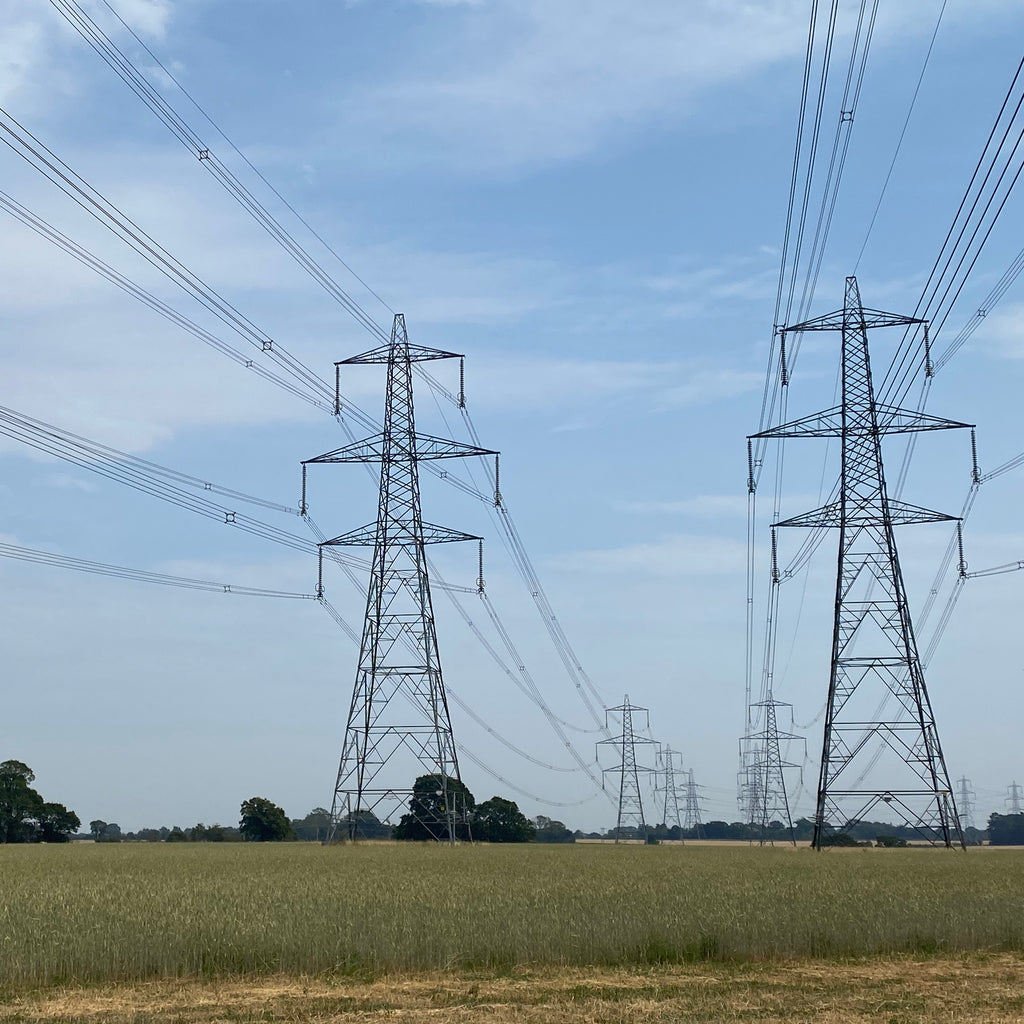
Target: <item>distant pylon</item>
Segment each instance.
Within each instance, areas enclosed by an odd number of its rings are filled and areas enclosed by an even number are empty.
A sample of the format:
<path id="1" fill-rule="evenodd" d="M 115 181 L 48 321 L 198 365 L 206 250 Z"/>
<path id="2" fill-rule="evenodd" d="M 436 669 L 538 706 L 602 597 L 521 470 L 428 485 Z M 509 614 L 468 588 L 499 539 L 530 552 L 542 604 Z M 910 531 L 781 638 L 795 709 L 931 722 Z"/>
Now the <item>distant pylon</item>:
<path id="1" fill-rule="evenodd" d="M 974 811 L 976 802 L 976 795 L 970 780 L 962 776 L 957 782 L 957 805 L 961 826 L 966 829 L 975 827 Z"/>
<path id="2" fill-rule="evenodd" d="M 740 738 L 740 766 L 738 774 L 738 807 L 744 823 L 755 824 L 759 819 L 759 811 L 762 805 L 761 792 L 763 781 L 759 766 L 764 759 L 763 744 L 753 738 L 757 734 L 750 733 Z M 753 723 L 748 714 L 748 728 L 753 729 Z"/>
<path id="3" fill-rule="evenodd" d="M 403 314 L 397 314 L 389 343 L 335 365 L 384 364 L 388 368 L 383 432 L 306 461 L 302 467 L 319 463 L 381 463 L 377 522 L 324 542 L 321 547 L 351 545 L 374 547 L 359 657 L 332 805 L 332 834 L 357 839 L 365 824 L 394 823 L 405 810 L 413 813 L 413 783 L 418 776 L 433 775 L 439 779 L 436 804 L 420 819 L 434 839 L 455 841 L 457 821 L 463 812 L 450 792 L 450 783 L 461 779 L 438 650 L 424 545 L 480 538 L 422 521 L 417 464 L 422 460 L 492 454 L 487 450 L 415 432 L 412 363 L 461 357 L 457 354 L 410 344 Z"/>
<path id="4" fill-rule="evenodd" d="M 642 712 L 647 716 L 647 709 L 631 705 L 627 693 L 622 706 L 606 709 L 606 728 L 609 715 L 615 714 L 621 717 L 621 735 L 599 741 L 598 745 L 614 745 L 621 756 L 619 764 L 603 770 L 603 774 L 618 774 L 620 778 L 617 822 L 615 842 L 623 838 L 623 829 L 635 829 L 640 838 L 647 839 L 647 826 L 644 815 L 639 777 L 641 773 L 653 773 L 655 769 L 636 764 L 636 745 L 655 745 L 655 740 L 636 736 L 633 719 L 634 712 Z"/>
<path id="5" fill-rule="evenodd" d="M 816 810 L 813 845 L 820 850 L 828 834 L 867 818 L 882 804 L 932 843 L 965 845 L 918 654 L 893 528 L 904 524 L 953 521 L 952 517 L 888 497 L 881 450 L 882 435 L 970 426 L 876 402 L 869 360 L 868 329 L 925 324 L 924 320 L 863 308 L 855 277 L 847 277 L 843 310 L 781 329 L 782 351 L 787 335 L 816 331 L 842 332 L 842 405 L 753 435 L 767 438 L 840 437 L 842 457 L 839 499 L 824 507 L 774 524 L 779 527 L 838 528 L 839 551 L 830 678 Z M 926 367 L 929 358 L 926 333 Z"/>
<path id="6" fill-rule="evenodd" d="M 676 780 L 675 758 L 678 752 L 673 751 L 670 746 L 666 746 L 658 755 L 658 760 L 660 767 L 656 784 L 656 792 L 660 791 L 663 796 L 662 822 L 667 828 L 675 827 L 682 828 L 683 817 L 680 811 L 678 784 Z"/>
<path id="7" fill-rule="evenodd" d="M 763 710 L 764 729 L 746 738 L 753 742 L 754 759 L 751 764 L 751 775 L 756 779 L 755 790 L 758 799 L 750 823 L 760 828 L 760 844 L 773 844 L 775 831 L 770 827 L 774 821 L 780 823 L 789 842 L 796 843 L 784 775 L 784 769 L 800 768 L 799 764 L 783 760 L 780 746 L 783 740 L 791 741 L 803 739 L 795 734 L 779 732 L 776 712 L 779 707 L 791 707 L 787 703 L 775 700 L 770 693 L 766 699 L 752 706 Z"/>
<path id="8" fill-rule="evenodd" d="M 692 830 L 696 833 L 696 837 L 700 839 L 704 837 L 699 792 L 699 788 L 695 782 L 693 768 L 687 771 L 685 816 L 683 826 L 684 830 Z"/>
<path id="9" fill-rule="evenodd" d="M 1015 814 L 1020 814 L 1022 810 L 1021 796 L 1023 787 L 1018 784 L 1014 780 L 1008 788 L 1008 795 L 1004 801 L 1009 807 L 1010 813 Z"/>

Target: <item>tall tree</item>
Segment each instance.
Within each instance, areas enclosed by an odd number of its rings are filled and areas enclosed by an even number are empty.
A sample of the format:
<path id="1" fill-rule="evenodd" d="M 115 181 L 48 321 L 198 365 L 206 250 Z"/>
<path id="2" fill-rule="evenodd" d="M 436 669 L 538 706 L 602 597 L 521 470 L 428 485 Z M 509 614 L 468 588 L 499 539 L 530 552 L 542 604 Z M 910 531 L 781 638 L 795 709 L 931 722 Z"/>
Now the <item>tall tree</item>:
<path id="1" fill-rule="evenodd" d="M 563 822 L 551 819 L 542 815 L 534 818 L 536 830 L 535 841 L 539 843 L 575 843 L 575 834 L 565 826 Z"/>
<path id="2" fill-rule="evenodd" d="M 988 823 L 989 845 L 1024 845 L 1024 813 L 1002 815 L 994 812 L 990 817 Z"/>
<path id="3" fill-rule="evenodd" d="M 321 807 L 315 807 L 302 819 L 294 819 L 291 824 L 299 840 L 314 841 L 325 841 L 329 837 L 331 828 L 331 811 Z"/>
<path id="4" fill-rule="evenodd" d="M 473 821 L 473 833 L 475 839 L 495 843 L 519 843 L 532 841 L 536 834 L 536 828 L 520 811 L 516 802 L 495 796 L 477 806 Z"/>
<path id="5" fill-rule="evenodd" d="M 260 842 L 293 840 L 295 836 L 291 823 L 283 809 L 266 798 L 254 797 L 241 803 L 241 817 L 239 830 L 246 841 L 255 841 Z"/>
<path id="6" fill-rule="evenodd" d="M 38 792 L 31 787 L 35 777 L 31 769 L 21 761 L 10 760 L 0 763 L 0 843 L 66 842 L 71 834 L 77 831 L 81 823 L 77 816 L 62 805 L 45 802 Z"/>
<path id="7" fill-rule="evenodd" d="M 410 841 L 446 841 L 448 837 L 448 824 L 450 819 L 454 826 L 455 839 L 466 840 L 470 839 L 470 821 L 476 805 L 474 796 L 461 781 L 451 778 L 447 778 L 447 789 L 441 776 L 436 773 L 417 777 L 414 785 L 413 794 L 409 804 L 409 813 L 403 815 L 393 834 L 395 839 Z"/>

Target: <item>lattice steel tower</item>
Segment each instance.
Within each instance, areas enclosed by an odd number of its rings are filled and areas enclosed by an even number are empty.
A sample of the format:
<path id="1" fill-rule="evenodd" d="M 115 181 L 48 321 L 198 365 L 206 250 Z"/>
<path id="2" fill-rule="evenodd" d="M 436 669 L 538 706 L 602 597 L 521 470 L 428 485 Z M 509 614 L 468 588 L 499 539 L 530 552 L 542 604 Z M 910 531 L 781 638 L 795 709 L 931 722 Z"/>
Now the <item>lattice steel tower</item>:
<path id="1" fill-rule="evenodd" d="M 603 770 L 603 774 L 618 774 L 620 778 L 617 825 L 616 830 L 616 843 L 621 839 L 623 828 L 635 828 L 641 838 L 647 839 L 647 827 L 643 812 L 641 788 L 639 779 L 641 773 L 651 774 L 655 769 L 638 765 L 636 759 L 636 745 L 655 745 L 656 740 L 636 736 L 633 719 L 634 712 L 641 712 L 647 715 L 647 709 L 631 705 L 627 693 L 622 706 L 606 709 L 606 728 L 609 714 L 621 715 L 621 735 L 599 741 L 598 745 L 614 745 L 620 753 L 620 764 Z"/>
<path id="2" fill-rule="evenodd" d="M 679 785 L 676 780 L 676 769 L 675 760 L 677 752 L 673 751 L 670 746 L 666 746 L 663 751 L 659 752 L 658 760 L 661 764 L 660 777 L 660 784 L 655 787 L 663 793 L 662 822 L 666 827 L 674 827 L 682 827 L 683 816 L 680 812 Z"/>
<path id="3" fill-rule="evenodd" d="M 333 834 L 357 838 L 369 811 L 383 823 L 393 823 L 410 805 L 415 777 L 434 774 L 440 781 L 433 813 L 421 819 L 435 839 L 454 841 L 459 810 L 449 794 L 449 781 L 461 779 L 438 651 L 425 551 L 426 544 L 479 539 L 470 535 L 422 521 L 418 469 L 422 460 L 493 454 L 488 450 L 416 432 L 414 417 L 412 363 L 462 357 L 458 354 L 409 344 L 404 316 L 397 314 L 389 343 L 335 365 L 386 364 L 388 370 L 383 432 L 306 461 L 303 466 L 322 463 L 381 463 L 377 522 L 326 541 L 323 546 L 373 546 L 373 555 L 359 657 L 332 805 Z"/>
<path id="4" fill-rule="evenodd" d="M 765 438 L 836 437 L 841 439 L 841 479 L 838 499 L 819 509 L 776 523 L 780 527 L 838 528 L 839 543 L 831 669 L 812 845 L 820 849 L 828 833 L 867 818 L 881 802 L 932 843 L 965 845 L 920 662 L 893 530 L 898 525 L 956 520 L 949 516 L 888 497 L 881 448 L 882 435 L 971 426 L 876 402 L 869 360 L 868 329 L 923 324 L 924 320 L 863 308 L 855 277 L 847 277 L 843 310 L 781 329 L 783 351 L 786 334 L 819 331 L 842 332 L 842 405 L 756 434 Z"/>
<path id="5" fill-rule="evenodd" d="M 751 772 L 756 780 L 752 787 L 754 801 L 750 823 L 760 827 L 760 844 L 773 843 L 775 830 L 770 827 L 774 821 L 780 823 L 787 839 L 795 845 L 795 837 L 784 775 L 784 769 L 800 768 L 799 764 L 784 760 L 781 751 L 782 741 L 803 740 L 796 734 L 778 731 L 777 708 L 791 706 L 787 703 L 775 700 L 770 693 L 766 699 L 753 705 L 763 711 L 764 729 L 745 738 L 752 743 L 753 757 Z"/>
<path id="6" fill-rule="evenodd" d="M 694 778 L 693 768 L 687 771 L 685 816 L 683 826 L 685 830 L 695 830 L 697 838 L 703 838 L 704 834 L 701 816 L 700 800 L 698 788 Z"/>
<path id="7" fill-rule="evenodd" d="M 1023 787 L 1018 784 L 1014 780 L 1008 788 L 1008 795 L 1003 802 L 1009 807 L 1009 813 L 1014 814 L 1020 814 L 1022 810 L 1021 793 Z"/>
<path id="8" fill-rule="evenodd" d="M 957 780 L 957 807 L 961 824 L 964 829 L 973 829 L 976 825 L 974 814 L 976 803 L 976 794 L 970 780 L 963 776 Z"/>

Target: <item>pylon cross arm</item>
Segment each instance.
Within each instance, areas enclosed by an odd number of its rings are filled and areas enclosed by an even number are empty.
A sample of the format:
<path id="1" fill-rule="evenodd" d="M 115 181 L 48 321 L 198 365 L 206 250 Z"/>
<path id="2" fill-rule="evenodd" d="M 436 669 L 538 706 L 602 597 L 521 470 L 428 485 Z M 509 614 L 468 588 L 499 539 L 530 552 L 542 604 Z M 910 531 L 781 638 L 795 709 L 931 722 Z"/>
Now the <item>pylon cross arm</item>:
<path id="1" fill-rule="evenodd" d="M 902 326 L 927 323 L 924 319 L 886 312 L 863 307 L 854 311 L 840 310 L 800 323 L 782 328 L 787 334 L 817 331 L 841 331 L 850 327 L 869 329 L 880 327 Z"/>
<path id="2" fill-rule="evenodd" d="M 860 416 L 863 423 L 844 421 L 842 406 L 836 406 L 768 429 L 750 436 L 750 439 L 773 439 L 807 437 L 818 438 L 840 437 L 853 435 L 870 436 L 950 429 L 971 428 L 972 424 L 929 415 L 919 411 L 879 404 L 875 408 L 875 420 L 873 424 L 868 416 Z"/>
<path id="3" fill-rule="evenodd" d="M 324 463 L 360 463 L 379 462 L 388 457 L 389 448 L 383 432 L 304 461 L 305 464 Z M 416 433 L 413 437 L 412 453 L 417 460 L 428 460 L 498 454 L 495 450 L 487 449 L 447 439 Z"/>
<path id="4" fill-rule="evenodd" d="M 463 354 L 439 350 L 416 344 L 407 343 L 402 346 L 406 353 L 410 362 L 415 362 L 454 358 L 464 358 Z M 392 344 L 387 344 L 338 362 L 335 366 L 367 364 L 388 364 L 391 358 Z"/>

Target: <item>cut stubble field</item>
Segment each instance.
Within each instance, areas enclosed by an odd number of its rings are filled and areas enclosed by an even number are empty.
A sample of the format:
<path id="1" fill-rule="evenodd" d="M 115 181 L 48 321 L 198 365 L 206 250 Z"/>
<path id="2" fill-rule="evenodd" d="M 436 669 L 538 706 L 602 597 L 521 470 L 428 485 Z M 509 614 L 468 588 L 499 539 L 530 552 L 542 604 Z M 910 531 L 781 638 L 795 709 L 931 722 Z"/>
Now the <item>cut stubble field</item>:
<path id="1" fill-rule="evenodd" d="M 265 845 L 74 844 L 70 846 L 0 847 L 0 1021 L 406 1020 L 573 1021 L 665 1020 L 1008 1021 L 1024 1020 L 1024 851 L 856 850 L 816 854 L 808 850 L 706 847 L 565 846 Z"/>

